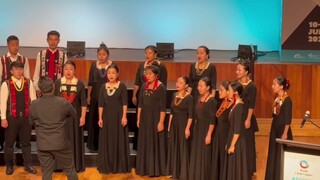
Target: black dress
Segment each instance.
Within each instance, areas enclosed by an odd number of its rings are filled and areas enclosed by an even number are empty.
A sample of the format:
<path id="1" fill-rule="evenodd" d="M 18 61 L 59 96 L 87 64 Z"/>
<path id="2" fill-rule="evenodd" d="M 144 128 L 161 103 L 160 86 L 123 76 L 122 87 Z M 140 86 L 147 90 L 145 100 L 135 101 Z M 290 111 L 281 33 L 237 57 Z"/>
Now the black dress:
<path id="1" fill-rule="evenodd" d="M 98 150 L 99 135 L 99 131 L 98 120 L 99 119 L 98 114 L 98 100 L 100 88 L 103 84 L 107 82 L 106 70 L 104 69 L 98 69 L 97 66 L 97 62 L 96 61 L 92 62 L 91 67 L 89 73 L 89 77 L 88 86 L 91 86 L 92 88 L 90 105 L 89 106 L 88 130 L 88 132 L 87 147 L 91 150 Z"/>
<path id="2" fill-rule="evenodd" d="M 188 180 L 189 156 L 189 148 L 188 144 L 190 143 L 189 139 L 185 139 L 185 130 L 188 123 L 188 119 L 193 118 L 193 99 L 192 95 L 188 95 L 184 97 L 178 105 L 174 105 L 176 93 L 174 93 L 172 98 L 171 107 L 171 111 L 172 119 L 170 129 L 169 143 L 168 147 L 167 170 L 166 168 L 167 175 L 172 175 L 172 178 L 177 179 Z M 192 133 L 191 129 L 190 130 Z"/>
<path id="3" fill-rule="evenodd" d="M 230 106 L 229 108 L 224 111 L 217 119 L 217 122 L 215 127 L 213 139 L 212 144 L 212 155 L 211 170 L 211 174 L 210 179 L 213 180 L 218 180 L 222 179 L 223 174 L 223 170 L 225 162 L 226 152 L 226 148 L 228 133 L 230 127 L 229 122 L 229 115 L 231 108 Z"/>
<path id="4" fill-rule="evenodd" d="M 273 114 L 273 119 L 270 132 L 269 146 L 267 163 L 265 179 L 268 180 L 279 180 L 280 178 L 280 172 L 281 166 L 280 168 L 281 152 L 281 145 L 276 142 L 276 138 L 281 138 L 282 135 L 284 131 L 286 125 L 290 125 L 291 124 L 292 116 L 292 102 L 290 97 L 286 97 L 284 101 L 280 108 L 280 112 L 279 115 Z M 293 140 L 292 132 L 290 127 L 289 127 L 287 135 L 287 139 L 289 140 Z"/>
<path id="5" fill-rule="evenodd" d="M 137 93 L 137 104 L 139 104 L 139 97 L 141 88 L 144 83 L 146 83 L 145 72 L 145 67 L 144 69 L 145 62 L 142 62 L 138 67 L 137 71 L 136 72 L 135 82 L 134 85 L 140 87 Z M 160 71 L 159 74 L 159 81 L 162 82 L 165 87 L 167 87 L 167 70 L 165 65 L 159 61 L 155 60 L 157 63 L 158 61 Z M 133 129 L 134 133 L 133 148 L 133 149 L 137 150 L 138 134 L 139 130 L 136 126 L 136 122 L 134 122 L 135 126 L 134 124 L 135 129 Z"/>
<path id="6" fill-rule="evenodd" d="M 246 149 L 246 138 L 245 133 L 244 118 L 242 117 L 243 113 L 244 105 L 240 103 L 238 103 L 231 111 L 229 115 L 230 128 L 228 132 L 227 142 L 226 149 L 226 154 L 223 175 L 223 180 L 246 180 L 251 179 L 251 175 L 249 179 L 248 175 L 247 165 L 246 159 L 247 161 L 246 154 L 247 156 Z M 235 145 L 235 149 L 234 153 L 229 155 L 227 152 L 231 145 L 234 134 L 239 134 L 239 137 Z"/>
<path id="7" fill-rule="evenodd" d="M 198 100 L 199 93 L 197 88 L 199 80 L 204 77 L 208 77 L 210 79 L 211 83 L 211 87 L 214 89 L 216 89 L 216 85 L 217 77 L 216 68 L 214 64 L 212 63 L 210 63 L 208 67 L 203 71 L 201 75 L 197 74 L 196 69 L 195 67 L 196 63 L 192 63 L 194 64 L 191 64 L 189 74 L 189 85 L 192 89 L 192 91 L 191 93 L 195 101 Z"/>
<path id="8" fill-rule="evenodd" d="M 195 108 L 194 115 L 194 126 L 192 144 L 190 160 L 189 177 L 190 180 L 207 180 L 210 178 L 210 174 L 211 168 L 210 169 L 211 162 L 212 146 L 211 144 L 207 145 L 205 144 L 205 140 L 210 125 L 215 125 L 216 121 L 217 101 L 212 97 L 205 102 L 198 102 Z"/>
<path id="9" fill-rule="evenodd" d="M 136 173 L 142 176 L 146 175 L 151 176 L 156 176 L 165 175 L 166 163 L 166 159 L 165 138 L 164 131 L 158 132 L 157 127 L 160 117 L 160 112 L 166 112 L 166 93 L 165 86 L 161 83 L 156 90 L 145 89 L 145 84 L 141 86 L 139 104 L 139 108 L 141 108 L 140 123 L 137 152 L 136 165 Z"/>
<path id="10" fill-rule="evenodd" d="M 251 176 L 256 172 L 256 155 L 255 136 L 255 132 L 258 132 L 259 130 L 256 118 L 253 113 L 251 120 L 251 125 L 249 129 L 246 129 L 247 152 L 247 154 L 248 175 Z M 248 113 L 249 108 L 254 110 L 255 106 L 256 96 L 257 90 L 255 84 L 251 81 L 248 85 L 244 87 L 241 97 L 244 104 L 243 112 L 244 116 L 243 115 L 244 120 L 246 120 Z"/>
<path id="11" fill-rule="evenodd" d="M 99 108 L 103 107 L 103 126 L 100 130 L 99 138 L 98 161 L 98 169 L 100 173 L 125 173 L 130 172 L 129 159 L 129 151 L 128 130 L 128 126 L 122 126 L 121 122 L 123 114 L 123 106 L 127 105 L 128 101 L 127 92 L 126 86 L 122 83 L 120 83 L 118 88 L 115 91 L 113 95 L 108 95 L 105 85 L 101 87 L 99 99 Z"/>
<path id="12" fill-rule="evenodd" d="M 82 82 L 78 80 L 78 82 L 76 86 L 77 90 L 76 91 L 76 95 L 72 103 L 73 106 L 77 113 L 78 119 L 79 120 L 75 122 L 71 119 L 70 118 L 67 122 L 67 126 L 69 138 L 71 143 L 74 154 L 75 168 L 77 172 L 85 171 L 85 164 L 84 157 L 85 151 L 84 146 L 84 142 L 83 127 L 79 127 L 81 114 L 82 114 L 82 107 L 86 107 L 87 105 L 85 90 L 85 86 Z M 58 79 L 55 83 L 55 92 L 54 92 L 56 96 L 63 96 L 61 90 L 60 90 L 62 86 L 61 81 L 61 79 Z M 75 86 L 73 85 L 66 85 L 67 91 L 67 95 L 70 96 L 71 91 L 70 91 L 72 86 Z M 59 165 L 57 165 L 57 168 L 60 169 Z"/>

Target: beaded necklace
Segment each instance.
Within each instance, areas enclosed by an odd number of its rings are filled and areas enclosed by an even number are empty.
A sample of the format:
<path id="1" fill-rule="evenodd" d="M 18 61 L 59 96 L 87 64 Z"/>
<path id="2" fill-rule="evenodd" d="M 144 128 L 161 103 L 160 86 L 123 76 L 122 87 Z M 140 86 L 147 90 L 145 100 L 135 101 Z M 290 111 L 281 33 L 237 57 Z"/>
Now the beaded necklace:
<path id="1" fill-rule="evenodd" d="M 284 93 L 280 98 L 277 94 L 277 96 L 274 101 L 273 106 L 273 113 L 277 115 L 279 115 L 281 110 L 281 107 L 284 101 L 288 96 L 286 92 L 284 92 Z"/>
<path id="2" fill-rule="evenodd" d="M 208 62 L 205 63 L 207 64 L 203 67 L 205 68 L 199 69 L 199 64 L 197 61 L 195 65 L 196 72 L 199 76 L 202 75 L 202 74 L 208 67 L 210 63 Z"/>

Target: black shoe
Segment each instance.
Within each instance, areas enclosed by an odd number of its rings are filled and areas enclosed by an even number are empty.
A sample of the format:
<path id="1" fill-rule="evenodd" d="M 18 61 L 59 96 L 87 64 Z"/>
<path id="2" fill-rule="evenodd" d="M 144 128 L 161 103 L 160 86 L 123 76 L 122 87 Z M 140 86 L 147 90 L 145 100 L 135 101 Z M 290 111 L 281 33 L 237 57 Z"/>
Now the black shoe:
<path id="1" fill-rule="evenodd" d="M 64 171 L 61 169 L 56 169 L 52 171 L 55 172 L 60 173 Z"/>
<path id="2" fill-rule="evenodd" d="M 4 145 L 0 145 L 0 151 L 3 151 L 4 147 Z"/>
<path id="3" fill-rule="evenodd" d="M 6 170 L 6 175 L 12 175 L 14 171 L 13 166 L 11 165 L 7 165 Z"/>
<path id="4" fill-rule="evenodd" d="M 37 171 L 34 167 L 30 166 L 25 166 L 25 171 L 26 171 L 32 174 L 36 174 L 37 172 Z"/>

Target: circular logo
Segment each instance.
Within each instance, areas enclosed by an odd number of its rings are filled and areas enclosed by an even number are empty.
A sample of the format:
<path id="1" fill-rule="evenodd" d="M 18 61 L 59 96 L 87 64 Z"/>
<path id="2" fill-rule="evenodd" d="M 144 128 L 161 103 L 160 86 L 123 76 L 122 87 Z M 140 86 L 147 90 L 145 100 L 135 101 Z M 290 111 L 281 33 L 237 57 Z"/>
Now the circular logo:
<path id="1" fill-rule="evenodd" d="M 300 163 L 300 167 L 304 169 L 308 168 L 309 166 L 308 162 L 305 160 L 301 160 Z"/>

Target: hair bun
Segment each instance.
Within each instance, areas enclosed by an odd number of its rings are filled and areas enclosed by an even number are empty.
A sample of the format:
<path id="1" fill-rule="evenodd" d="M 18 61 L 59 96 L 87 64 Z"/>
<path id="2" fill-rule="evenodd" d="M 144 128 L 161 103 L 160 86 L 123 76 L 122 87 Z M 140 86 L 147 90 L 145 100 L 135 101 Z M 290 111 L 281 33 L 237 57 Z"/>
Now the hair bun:
<path id="1" fill-rule="evenodd" d="M 106 44 L 102 42 L 100 45 L 100 47 L 107 47 Z"/>

